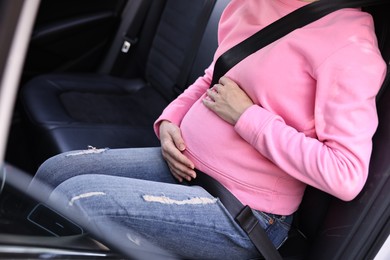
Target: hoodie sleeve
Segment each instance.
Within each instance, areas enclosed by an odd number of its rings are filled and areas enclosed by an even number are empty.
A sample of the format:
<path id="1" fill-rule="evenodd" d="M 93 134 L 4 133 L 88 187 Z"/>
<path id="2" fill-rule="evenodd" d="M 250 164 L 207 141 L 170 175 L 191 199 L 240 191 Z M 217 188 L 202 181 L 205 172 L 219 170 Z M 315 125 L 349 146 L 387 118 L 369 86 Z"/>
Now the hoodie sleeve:
<path id="1" fill-rule="evenodd" d="M 369 164 L 372 148 L 372 138 L 378 123 L 375 99 L 383 81 L 386 70 L 386 65 L 376 48 L 363 43 L 349 45 L 339 50 L 324 61 L 314 72 L 317 83 L 314 117 L 317 138 L 310 138 L 285 123 L 281 117 L 270 112 L 259 106 L 253 105 L 241 116 L 235 127 L 237 133 L 268 159 L 294 178 L 331 194 L 343 200 L 352 200 L 361 191 L 367 178 Z"/>

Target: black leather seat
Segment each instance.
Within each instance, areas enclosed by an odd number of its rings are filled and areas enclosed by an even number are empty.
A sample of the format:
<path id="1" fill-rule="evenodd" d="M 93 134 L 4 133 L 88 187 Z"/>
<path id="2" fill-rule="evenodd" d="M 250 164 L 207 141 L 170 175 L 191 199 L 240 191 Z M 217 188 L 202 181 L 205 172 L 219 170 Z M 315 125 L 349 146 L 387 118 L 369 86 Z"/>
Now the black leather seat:
<path id="1" fill-rule="evenodd" d="M 152 124 L 173 97 L 173 89 L 189 54 L 193 51 L 189 49 L 198 29 L 199 20 L 203 18 L 204 10 L 206 0 L 193 1 L 173 0 L 167 0 L 147 59 L 145 72 L 143 77 L 126 79 L 107 75 L 63 74 L 51 74 L 39 76 L 26 84 L 22 90 L 22 103 L 35 137 L 36 145 L 39 149 L 37 156 L 37 165 L 52 155 L 71 150 L 80 149 L 85 149 L 89 146 L 114 148 L 158 146 L 159 142 L 152 129 Z M 215 5 L 208 23 L 202 35 L 202 40 L 196 48 L 201 50 L 192 62 L 193 65 L 188 76 L 188 82 L 194 81 L 210 63 L 217 45 L 217 23 L 222 11 L 229 1 L 225 0 L 219 0 Z"/>

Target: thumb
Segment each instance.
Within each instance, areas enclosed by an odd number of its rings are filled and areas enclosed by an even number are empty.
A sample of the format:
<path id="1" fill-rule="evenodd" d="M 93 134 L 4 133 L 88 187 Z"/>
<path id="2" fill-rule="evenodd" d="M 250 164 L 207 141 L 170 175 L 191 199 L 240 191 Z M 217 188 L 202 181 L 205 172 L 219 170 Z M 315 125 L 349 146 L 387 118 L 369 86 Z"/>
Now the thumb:
<path id="1" fill-rule="evenodd" d="M 184 141 L 182 137 L 180 129 L 179 130 L 178 128 L 174 130 L 176 131 L 172 131 L 172 139 L 175 145 L 180 151 L 184 151 L 186 148 Z"/>

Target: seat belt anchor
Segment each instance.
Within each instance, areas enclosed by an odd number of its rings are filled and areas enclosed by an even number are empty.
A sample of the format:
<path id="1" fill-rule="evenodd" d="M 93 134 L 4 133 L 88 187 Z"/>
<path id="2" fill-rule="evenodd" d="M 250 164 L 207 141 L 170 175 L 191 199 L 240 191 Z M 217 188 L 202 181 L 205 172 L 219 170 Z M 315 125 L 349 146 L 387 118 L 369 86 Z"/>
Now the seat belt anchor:
<path id="1" fill-rule="evenodd" d="M 124 36 L 124 40 L 121 50 L 122 53 L 128 53 L 132 45 L 136 44 L 138 41 L 138 39 L 136 38 L 132 39 L 125 37 Z"/>

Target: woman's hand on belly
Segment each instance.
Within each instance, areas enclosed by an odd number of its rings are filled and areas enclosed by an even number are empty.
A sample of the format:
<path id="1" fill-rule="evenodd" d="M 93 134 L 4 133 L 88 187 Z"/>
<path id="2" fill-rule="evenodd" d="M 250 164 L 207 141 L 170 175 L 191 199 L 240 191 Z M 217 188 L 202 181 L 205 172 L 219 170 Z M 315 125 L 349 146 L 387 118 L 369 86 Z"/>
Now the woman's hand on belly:
<path id="1" fill-rule="evenodd" d="M 195 167 L 192 161 L 191 161 L 182 153 L 186 148 L 184 141 L 181 134 L 180 128 L 168 121 L 163 121 L 160 125 L 159 130 L 162 153 L 163 157 L 166 161 L 174 177 L 181 183 L 184 179 L 191 181 L 191 179 L 196 177 L 196 174 L 194 170 Z"/>
<path id="2" fill-rule="evenodd" d="M 207 91 L 207 96 L 203 99 L 203 103 L 205 106 L 227 122 L 233 125 L 235 125 L 238 120 L 243 113 L 248 108 L 253 105 L 253 101 L 250 98 L 235 82 L 230 79 L 226 77 L 222 77 L 217 84 Z"/>

